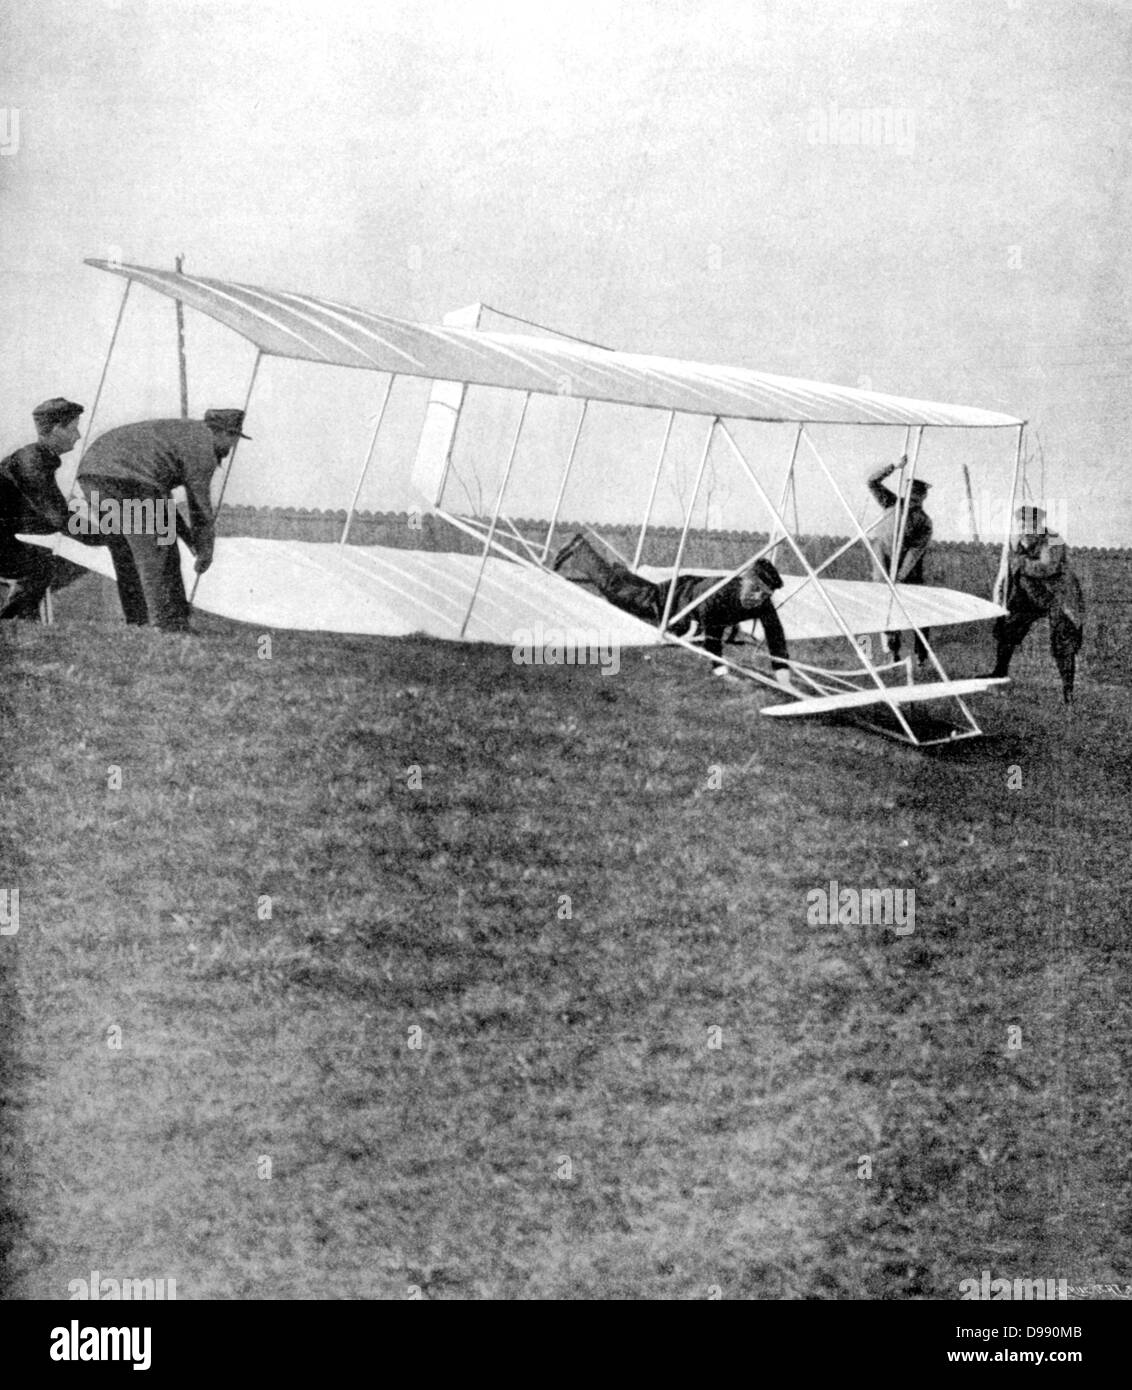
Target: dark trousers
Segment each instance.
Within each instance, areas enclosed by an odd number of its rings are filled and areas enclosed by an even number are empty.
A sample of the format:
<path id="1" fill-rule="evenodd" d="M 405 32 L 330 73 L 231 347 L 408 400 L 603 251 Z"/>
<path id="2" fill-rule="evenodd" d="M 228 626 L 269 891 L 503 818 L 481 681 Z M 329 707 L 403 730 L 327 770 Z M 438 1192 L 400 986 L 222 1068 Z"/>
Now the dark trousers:
<path id="1" fill-rule="evenodd" d="M 899 660 L 902 644 L 902 633 L 898 631 L 885 633 L 887 646 L 893 660 Z M 914 634 L 914 648 L 916 657 L 919 662 L 927 661 L 928 651 L 919 634 Z M 930 629 L 923 629 L 923 636 L 930 639 Z"/>
<path id="2" fill-rule="evenodd" d="M 0 547 L 0 582 L 4 587 L 0 601 L 0 620 L 14 619 L 35 620 L 38 615 L 39 604 L 51 586 L 54 572 L 54 558 L 49 551 L 17 541 L 13 536 L 5 536 Z"/>
<path id="3" fill-rule="evenodd" d="M 902 644 L 902 633 L 898 630 L 885 633 L 886 645 L 893 660 L 899 660 Z M 923 585 L 922 562 L 914 567 L 900 583 L 914 585 Z M 918 663 L 927 660 L 928 650 L 917 633 L 914 638 L 914 650 Z M 883 556 L 886 572 L 890 564 L 889 556 Z M 923 635 L 930 640 L 930 629 L 923 629 Z"/>
<path id="4" fill-rule="evenodd" d="M 190 610 L 182 579 L 179 547 L 175 538 L 167 545 L 157 535 L 149 532 L 134 532 L 128 535 L 111 535 L 104 537 L 114 565 L 120 601 L 127 625 L 143 625 L 150 623 L 166 631 L 188 631 Z M 168 495 L 158 490 L 110 478 L 83 477 L 78 480 L 88 498 L 92 491 L 97 491 L 101 500 L 112 498 L 119 502 L 129 500 L 164 499 Z"/>
<path id="5" fill-rule="evenodd" d="M 1034 604 L 1024 592 L 1017 591 L 1008 598 L 1008 614 L 996 621 L 994 632 L 996 643 L 995 677 L 1006 677 L 1014 653 L 1037 620 L 1049 616 L 1050 649 L 1061 678 L 1065 702 L 1072 700 L 1075 677 L 1076 656 L 1082 644 L 1084 630 L 1070 619 L 1059 605 L 1047 608 Z"/>

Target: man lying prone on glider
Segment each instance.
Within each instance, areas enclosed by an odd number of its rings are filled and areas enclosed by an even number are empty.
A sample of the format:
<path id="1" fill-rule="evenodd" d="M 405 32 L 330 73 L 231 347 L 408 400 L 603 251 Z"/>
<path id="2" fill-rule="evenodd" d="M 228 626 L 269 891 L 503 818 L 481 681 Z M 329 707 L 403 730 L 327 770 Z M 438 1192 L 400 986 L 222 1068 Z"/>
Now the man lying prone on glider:
<path id="1" fill-rule="evenodd" d="M 690 637 L 699 626 L 703 631 L 703 647 L 713 657 L 720 658 L 726 631 L 748 620 L 757 620 L 762 627 L 773 670 L 780 684 L 789 689 L 789 653 L 781 621 L 772 601 L 772 593 L 783 585 L 776 567 L 763 557 L 710 593 L 719 576 L 683 573 L 676 578 L 670 613 L 676 617 L 686 608 L 690 610 L 668 628 L 675 636 Z M 673 581 L 654 582 L 636 574 L 623 564 L 606 560 L 580 532 L 560 550 L 553 563 L 554 571 L 566 570 L 564 577 L 595 588 L 609 603 L 647 622 L 660 625 Z M 720 663 L 713 673 L 722 674 L 728 669 Z M 707 596 L 690 608 L 700 594 Z"/>

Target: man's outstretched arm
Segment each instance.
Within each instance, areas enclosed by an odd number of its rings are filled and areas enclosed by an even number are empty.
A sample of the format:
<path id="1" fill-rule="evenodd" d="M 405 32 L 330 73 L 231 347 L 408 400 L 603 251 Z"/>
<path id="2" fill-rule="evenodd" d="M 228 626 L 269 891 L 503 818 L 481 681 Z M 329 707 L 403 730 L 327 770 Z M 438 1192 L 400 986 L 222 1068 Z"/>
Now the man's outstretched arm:
<path id="1" fill-rule="evenodd" d="M 896 494 L 883 485 L 883 480 L 908 462 L 905 454 L 896 464 L 881 465 L 870 475 L 867 481 L 870 492 L 881 507 L 887 509 L 895 505 L 898 499 Z"/>
<path id="2" fill-rule="evenodd" d="M 773 669 L 781 669 L 789 659 L 789 652 L 784 630 L 780 618 L 772 601 L 768 600 L 759 611 L 758 618 L 762 626 L 768 652 Z"/>

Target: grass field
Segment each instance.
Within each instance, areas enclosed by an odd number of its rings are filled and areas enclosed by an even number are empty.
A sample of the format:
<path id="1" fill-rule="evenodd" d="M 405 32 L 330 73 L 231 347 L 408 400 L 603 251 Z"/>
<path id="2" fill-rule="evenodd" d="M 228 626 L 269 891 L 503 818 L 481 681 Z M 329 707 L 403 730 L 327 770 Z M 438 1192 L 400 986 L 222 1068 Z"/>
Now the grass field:
<path id="1" fill-rule="evenodd" d="M 506 649 L 279 634 L 262 660 L 256 632 L 217 622 L 197 641 L 95 623 L 2 625 L 4 886 L 19 887 L 19 933 L 1 937 L 7 1294 L 61 1298 L 79 1277 L 176 1278 L 178 1298 L 794 1298 L 956 1298 L 963 1277 L 1066 1277 L 1073 1285 L 1128 1279 L 1132 1236 L 1127 814 L 1132 745 L 1125 689 L 1085 682 L 1071 719 L 1051 686 L 1024 682 L 976 704 L 988 737 L 928 755 L 834 723 L 761 720 L 763 694 L 721 687 L 681 653 L 627 654 L 615 678 L 590 668 L 515 667 Z M 828 885 L 915 890 L 915 929 L 810 923 L 806 894 Z"/>

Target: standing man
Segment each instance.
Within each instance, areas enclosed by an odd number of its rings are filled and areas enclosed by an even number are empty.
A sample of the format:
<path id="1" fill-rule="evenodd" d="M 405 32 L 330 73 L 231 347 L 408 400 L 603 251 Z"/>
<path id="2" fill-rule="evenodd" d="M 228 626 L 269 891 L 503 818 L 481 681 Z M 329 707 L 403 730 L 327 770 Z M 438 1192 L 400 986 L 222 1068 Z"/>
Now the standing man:
<path id="1" fill-rule="evenodd" d="M 897 544 L 900 515 L 897 495 L 882 483 L 885 478 L 908 464 L 907 455 L 903 455 L 898 463 L 881 466 L 869 476 L 868 483 L 870 492 L 885 512 L 885 516 L 875 532 L 875 544 L 886 573 L 891 574 L 896 583 L 923 585 L 923 561 L 932 539 L 932 522 L 922 506 L 931 484 L 917 478 L 911 483 L 897 570 L 892 574 L 892 557 Z M 900 631 L 886 633 L 886 641 L 893 660 L 899 660 L 901 645 Z M 915 651 L 918 662 L 922 664 L 927 658 L 927 650 L 917 633 L 915 640 Z"/>
<path id="2" fill-rule="evenodd" d="M 190 525 L 187 532 L 177 526 L 196 558 L 195 572 L 202 575 L 212 563 L 216 521 L 209 488 L 214 472 L 243 434 L 244 411 L 233 409 L 206 410 L 203 420 L 161 419 L 122 426 L 99 437 L 89 447 L 78 470 L 78 482 L 89 502 L 97 492 L 96 512 L 109 498 L 118 503 L 122 515 L 146 515 L 156 514 L 158 501 L 171 506 L 171 492 L 178 485 L 186 489 Z M 153 624 L 166 631 L 189 632 L 189 606 L 184 587 L 176 535 L 167 530 L 146 530 L 144 526 L 106 537 L 113 561 L 123 610 L 127 624 Z M 143 505 L 122 510 L 121 503 L 137 502 Z"/>
<path id="3" fill-rule="evenodd" d="M 1023 506 L 1014 514 L 1018 527 L 1010 546 L 1005 603 L 1008 613 L 995 622 L 996 664 L 991 678 L 1006 678 L 1013 654 L 1037 619 L 1049 617 L 1051 651 L 1061 677 L 1064 703 L 1072 703 L 1076 656 L 1082 644 L 1085 612 L 1081 587 L 1070 565 L 1067 545 L 1059 535 L 1047 529 L 1045 511 L 1034 506 Z"/>
<path id="4" fill-rule="evenodd" d="M 40 535 L 66 530 L 70 513 L 55 476 L 64 454 L 73 449 L 79 437 L 78 419 L 85 407 L 58 396 L 42 403 L 32 412 L 38 439 L 0 461 L 0 582 L 5 586 L 0 605 L 0 619 L 36 619 L 39 604 L 53 582 L 56 558 L 47 550 L 18 541 L 17 533 Z"/>

